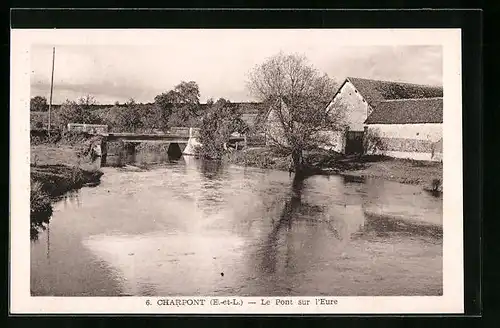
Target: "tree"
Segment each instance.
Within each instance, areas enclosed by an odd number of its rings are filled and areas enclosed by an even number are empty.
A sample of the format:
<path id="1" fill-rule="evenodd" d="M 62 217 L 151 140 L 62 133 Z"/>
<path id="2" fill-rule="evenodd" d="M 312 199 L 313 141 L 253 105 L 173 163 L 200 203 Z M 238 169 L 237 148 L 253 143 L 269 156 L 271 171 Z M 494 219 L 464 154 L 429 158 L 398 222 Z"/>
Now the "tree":
<path id="1" fill-rule="evenodd" d="M 66 100 L 58 109 L 54 111 L 53 125 L 61 129 L 64 129 L 68 123 L 78 123 L 95 124 L 100 123 L 99 117 L 94 113 L 93 108 L 97 103 L 92 96 L 87 95 L 87 96 L 80 98 L 76 101 Z"/>
<path id="2" fill-rule="evenodd" d="M 160 112 L 155 104 L 138 104 L 141 120 L 141 125 L 143 130 L 147 132 L 154 132 L 162 129 L 162 124 L 161 120 Z"/>
<path id="3" fill-rule="evenodd" d="M 35 96 L 30 99 L 30 111 L 47 111 L 48 109 L 47 100 L 45 97 L 39 96 Z"/>
<path id="4" fill-rule="evenodd" d="M 101 122 L 94 111 L 98 102 L 94 97 L 90 95 L 85 96 L 81 97 L 77 100 L 77 106 L 79 111 L 81 123 L 94 124 Z"/>
<path id="5" fill-rule="evenodd" d="M 200 115 L 199 112 L 200 107 L 199 98 L 200 97 L 199 88 L 196 82 L 192 81 L 187 82 L 183 81 L 181 83 L 174 87 L 174 89 L 161 94 L 155 97 L 155 108 L 158 113 L 158 117 L 161 127 L 165 130 L 173 126 L 188 126 L 192 125 L 194 120 L 198 119 Z"/>
<path id="6" fill-rule="evenodd" d="M 287 55 L 279 53 L 257 66 L 250 72 L 247 86 L 252 94 L 267 105 L 270 109 L 267 120 L 269 126 L 267 135 L 275 146 L 291 154 L 296 174 L 303 172 L 302 156 L 304 150 L 316 147 L 325 141 L 322 132 L 338 129 L 342 124 L 344 109 L 327 107 L 331 101 L 336 89 L 334 81 L 325 74 L 321 73 L 309 63 L 305 57 L 295 54 Z"/>
<path id="7" fill-rule="evenodd" d="M 201 121 L 200 134 L 199 138 L 202 145 L 199 149 L 199 153 L 202 157 L 215 159 L 220 158 L 224 152 L 224 144 L 228 142 L 232 133 L 236 132 L 243 133 L 248 129 L 244 121 L 241 120 L 241 115 L 238 109 L 238 107 L 225 99 L 221 98 L 214 103 L 212 102 L 214 101 L 208 102 L 213 104 L 205 111 Z"/>
<path id="8" fill-rule="evenodd" d="M 124 106 L 116 106 L 116 114 L 115 127 L 117 131 L 126 132 L 135 132 L 142 127 L 141 114 L 138 106 L 133 98 L 131 98 L 126 102 Z"/>

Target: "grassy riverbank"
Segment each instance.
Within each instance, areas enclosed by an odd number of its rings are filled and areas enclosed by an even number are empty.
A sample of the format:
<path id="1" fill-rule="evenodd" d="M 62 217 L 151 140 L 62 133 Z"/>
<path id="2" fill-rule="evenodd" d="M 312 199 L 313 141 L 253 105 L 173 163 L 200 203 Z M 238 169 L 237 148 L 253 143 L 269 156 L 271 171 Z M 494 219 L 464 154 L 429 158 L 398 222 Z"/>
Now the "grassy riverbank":
<path id="1" fill-rule="evenodd" d="M 442 163 L 438 162 L 408 160 L 406 159 L 398 159 L 381 156 L 345 156 L 338 154 L 325 151 L 315 151 L 304 155 L 304 159 L 308 170 L 315 174 L 334 174 L 366 178 L 380 178 L 403 183 L 420 185 L 425 189 L 433 189 L 434 185 L 438 185 L 438 190 L 441 190 L 442 172 Z M 234 152 L 226 157 L 228 162 L 237 165 L 258 167 L 261 168 L 281 170 L 288 170 L 288 158 L 282 155 L 277 154 L 268 148 L 250 148 L 250 149 Z"/>
<path id="2" fill-rule="evenodd" d="M 69 191 L 80 188 L 85 185 L 92 184 L 98 184 L 103 173 L 97 168 L 90 164 L 88 159 L 79 154 L 80 148 L 61 144 L 40 144 L 31 146 L 31 163 L 30 176 L 31 184 L 30 203 L 32 227 L 47 221 L 52 212 L 51 202 L 55 197 L 60 196 Z"/>

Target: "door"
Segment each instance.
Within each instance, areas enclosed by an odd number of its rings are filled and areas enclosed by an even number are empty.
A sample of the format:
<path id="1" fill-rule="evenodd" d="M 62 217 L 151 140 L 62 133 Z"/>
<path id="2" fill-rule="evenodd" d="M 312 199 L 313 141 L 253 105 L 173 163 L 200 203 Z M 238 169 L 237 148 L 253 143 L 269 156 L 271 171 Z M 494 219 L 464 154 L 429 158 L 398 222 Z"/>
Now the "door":
<path id="1" fill-rule="evenodd" d="M 348 154 L 362 154 L 363 152 L 363 137 L 364 131 L 348 131 L 346 135 L 346 142 L 345 153 Z"/>

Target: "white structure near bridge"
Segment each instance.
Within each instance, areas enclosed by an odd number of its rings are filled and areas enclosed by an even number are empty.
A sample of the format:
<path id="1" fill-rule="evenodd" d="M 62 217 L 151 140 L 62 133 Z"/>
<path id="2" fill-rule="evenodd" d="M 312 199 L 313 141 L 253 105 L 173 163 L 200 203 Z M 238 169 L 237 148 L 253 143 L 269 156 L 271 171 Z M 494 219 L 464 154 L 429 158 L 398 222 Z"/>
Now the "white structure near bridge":
<path id="1" fill-rule="evenodd" d="M 185 155 L 195 155 L 196 153 L 196 149 L 201 146 L 201 144 L 198 139 L 198 137 L 199 129 L 189 128 L 189 138 L 186 144 L 186 147 L 182 150 L 182 154 Z"/>
<path id="2" fill-rule="evenodd" d="M 73 123 L 68 123 L 67 126 L 67 130 L 70 131 L 74 131 L 83 132 L 91 134 L 107 134 L 108 132 L 108 125 L 91 124 Z"/>

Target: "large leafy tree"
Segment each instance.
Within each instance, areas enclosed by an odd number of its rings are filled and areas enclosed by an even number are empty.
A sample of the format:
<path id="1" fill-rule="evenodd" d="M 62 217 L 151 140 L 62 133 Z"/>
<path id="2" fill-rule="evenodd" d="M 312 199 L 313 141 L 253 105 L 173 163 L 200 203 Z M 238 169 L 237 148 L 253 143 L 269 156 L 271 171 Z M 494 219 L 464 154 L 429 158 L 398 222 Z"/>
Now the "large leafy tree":
<path id="1" fill-rule="evenodd" d="M 161 94 L 155 97 L 155 108 L 158 113 L 157 117 L 160 123 L 161 128 L 165 130 L 173 126 L 191 126 L 195 124 L 200 115 L 199 88 L 196 82 L 192 81 L 187 82 L 183 81 L 174 87 L 174 89 Z"/>
<path id="2" fill-rule="evenodd" d="M 207 103 L 209 108 L 205 111 L 201 121 L 200 134 L 199 139 L 202 146 L 199 150 L 199 154 L 203 157 L 216 159 L 221 157 L 224 152 L 224 144 L 228 142 L 231 136 L 234 132 L 245 133 L 248 128 L 245 123 L 241 118 L 241 114 L 237 106 L 226 99 L 221 98 L 215 102 L 209 100 Z"/>
<path id="3" fill-rule="evenodd" d="M 268 128 L 267 135 L 275 146 L 279 147 L 291 154 L 296 174 L 303 171 L 302 159 L 303 151 L 315 147 L 324 142 L 322 133 L 340 127 L 344 113 L 343 109 L 327 107 L 331 101 L 335 91 L 335 82 L 326 75 L 321 73 L 309 63 L 305 57 L 297 54 L 287 54 L 279 53 L 257 66 L 250 72 L 247 84 L 251 94 L 268 105 L 269 111 L 267 120 Z"/>
<path id="4" fill-rule="evenodd" d="M 45 97 L 39 96 L 35 96 L 30 99 L 30 111 L 47 111 L 48 109 L 47 99 Z"/>
<path id="5" fill-rule="evenodd" d="M 115 106 L 117 114 L 116 117 L 114 129 L 118 131 L 127 132 L 136 132 L 142 127 L 141 112 L 139 111 L 139 107 L 136 103 L 134 99 L 130 98 L 123 106 Z"/>

